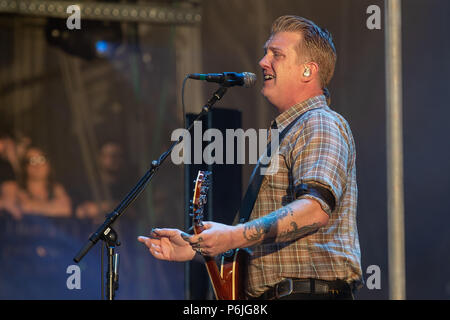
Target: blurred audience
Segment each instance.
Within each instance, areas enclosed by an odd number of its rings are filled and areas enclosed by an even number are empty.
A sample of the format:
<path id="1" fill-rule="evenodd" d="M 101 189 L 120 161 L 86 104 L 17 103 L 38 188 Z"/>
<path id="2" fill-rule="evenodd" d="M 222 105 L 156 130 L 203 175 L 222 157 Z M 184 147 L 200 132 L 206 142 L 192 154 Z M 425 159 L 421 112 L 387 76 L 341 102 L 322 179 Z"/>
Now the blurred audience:
<path id="1" fill-rule="evenodd" d="M 110 212 L 126 194 L 132 186 L 127 182 L 126 182 L 129 176 L 125 170 L 125 162 L 122 148 L 117 142 L 111 141 L 107 141 L 101 147 L 97 159 L 100 181 L 106 193 L 105 198 L 100 204 L 92 200 L 85 201 L 76 207 L 75 214 L 78 218 L 86 218 L 99 219 L 104 218 L 104 215 Z"/>
<path id="2" fill-rule="evenodd" d="M 19 163 L 17 154 L 16 145 L 12 137 L 9 133 L 5 131 L 1 131 L 0 134 L 0 183 L 10 180 L 16 180 L 16 173 L 19 168 Z"/>
<path id="3" fill-rule="evenodd" d="M 23 214 L 36 215 L 40 215 L 52 217 L 70 217 L 72 213 L 71 204 L 71 200 L 64 187 L 59 183 L 55 181 L 49 160 L 45 153 L 39 148 L 33 146 L 28 148 L 24 151 L 24 155 L 20 160 L 20 176 L 14 181 L 4 181 L 0 187 L 2 207 L 12 215 L 15 219 L 20 219 Z"/>
<path id="4" fill-rule="evenodd" d="M 0 130 L 0 183 L 9 180 L 14 180 L 19 178 L 22 173 L 21 167 L 20 160 L 31 143 L 31 139 L 25 135 L 19 134 L 14 139 L 14 135 L 7 130 Z"/>

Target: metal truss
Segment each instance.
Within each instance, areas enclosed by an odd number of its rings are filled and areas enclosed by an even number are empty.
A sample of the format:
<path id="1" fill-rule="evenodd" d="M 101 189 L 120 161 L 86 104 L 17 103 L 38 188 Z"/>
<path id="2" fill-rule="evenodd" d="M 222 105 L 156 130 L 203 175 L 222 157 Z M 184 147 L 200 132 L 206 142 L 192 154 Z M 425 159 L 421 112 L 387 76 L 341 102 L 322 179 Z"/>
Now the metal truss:
<path id="1" fill-rule="evenodd" d="M 79 5 L 80 11 L 81 19 L 103 20 L 126 21 L 154 23 L 179 24 L 199 24 L 202 18 L 200 7 L 196 8 L 190 5 L 177 6 L 171 5 L 139 4 L 112 3 L 91 1 L 87 2 L 81 2 L 76 0 L 68 1 L 21 0 L 0 0 L 0 13 L 7 13 L 31 16 L 65 18 L 69 17 L 71 13 L 66 12 L 68 7 L 74 5 Z"/>

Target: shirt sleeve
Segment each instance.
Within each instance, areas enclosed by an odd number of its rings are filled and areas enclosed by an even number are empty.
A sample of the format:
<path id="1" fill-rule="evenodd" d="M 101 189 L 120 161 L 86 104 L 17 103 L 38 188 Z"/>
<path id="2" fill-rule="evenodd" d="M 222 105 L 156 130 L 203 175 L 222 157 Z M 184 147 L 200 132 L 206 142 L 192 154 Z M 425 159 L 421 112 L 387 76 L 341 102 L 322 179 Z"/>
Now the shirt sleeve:
<path id="1" fill-rule="evenodd" d="M 349 159 L 349 146 L 347 136 L 335 117 L 321 110 L 314 113 L 305 120 L 304 124 L 300 127 L 300 131 L 293 143 L 291 155 L 293 182 L 295 189 L 301 184 L 316 185 L 326 189 L 333 195 L 335 202 L 335 208 L 337 208 L 346 186 L 347 178 L 347 166 Z M 327 203 L 321 199 L 311 195 L 303 195 L 298 198 L 313 198 L 319 202 L 326 213 L 331 214 L 331 209 Z"/>

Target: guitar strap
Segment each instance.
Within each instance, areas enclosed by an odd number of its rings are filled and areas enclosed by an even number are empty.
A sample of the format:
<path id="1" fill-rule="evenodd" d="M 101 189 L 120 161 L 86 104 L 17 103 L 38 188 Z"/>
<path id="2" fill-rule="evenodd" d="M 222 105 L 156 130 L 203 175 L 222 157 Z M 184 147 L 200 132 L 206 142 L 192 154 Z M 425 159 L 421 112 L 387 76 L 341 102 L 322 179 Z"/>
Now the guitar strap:
<path id="1" fill-rule="evenodd" d="M 264 174 L 261 174 L 261 166 L 259 160 L 251 176 L 249 185 L 243 200 L 238 214 L 239 218 L 239 223 L 243 223 L 247 222 L 253 209 L 255 203 L 263 180 L 264 178 Z M 279 135 L 278 145 L 280 146 L 282 140 L 290 129 L 296 123 L 307 113 L 318 108 L 314 108 L 304 112 L 284 128 Z M 269 157 L 273 155 L 270 155 L 271 147 L 271 142 L 269 142 L 267 146 L 266 153 Z M 271 128 L 276 130 L 276 123 L 274 120 Z"/>

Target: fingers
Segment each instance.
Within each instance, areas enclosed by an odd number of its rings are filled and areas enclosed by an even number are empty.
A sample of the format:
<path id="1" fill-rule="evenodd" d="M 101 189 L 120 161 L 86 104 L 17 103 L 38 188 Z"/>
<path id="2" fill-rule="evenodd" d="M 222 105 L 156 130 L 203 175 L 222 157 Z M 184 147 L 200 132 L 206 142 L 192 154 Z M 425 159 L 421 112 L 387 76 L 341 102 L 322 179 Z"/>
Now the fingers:
<path id="1" fill-rule="evenodd" d="M 184 232 L 181 232 L 180 235 L 184 241 L 188 242 L 193 248 L 196 246 L 198 246 L 202 241 L 203 243 L 203 234 L 197 235 L 190 235 Z"/>
<path id="2" fill-rule="evenodd" d="M 155 257 L 161 259 L 163 258 L 163 254 L 161 246 L 158 244 L 152 239 L 148 237 L 142 236 L 140 236 L 136 239 L 140 242 L 145 244 L 148 248 L 151 254 Z"/>
<path id="3" fill-rule="evenodd" d="M 148 237 L 142 236 L 140 236 L 136 239 L 140 242 L 143 243 L 150 249 L 151 249 L 157 246 L 159 249 L 160 247 L 160 243 L 157 242 L 161 241 L 157 239 L 153 239 Z"/>
<path id="4" fill-rule="evenodd" d="M 206 251 L 204 249 L 200 248 L 198 248 L 194 249 L 194 250 L 201 255 L 208 255 Z"/>
<path id="5" fill-rule="evenodd" d="M 209 255 L 208 247 L 205 242 L 203 238 L 207 235 L 202 233 L 197 235 L 190 235 L 184 232 L 181 232 L 180 235 L 182 237 L 184 241 L 188 242 L 193 250 L 202 255 Z"/>
<path id="6" fill-rule="evenodd" d="M 205 230 L 209 229 L 214 225 L 210 222 L 203 222 L 203 226 Z"/>
<path id="7" fill-rule="evenodd" d="M 137 239 L 138 241 L 147 245 L 147 241 L 150 240 L 148 237 L 143 236 L 139 236 Z"/>
<path id="8" fill-rule="evenodd" d="M 139 236 L 137 239 L 138 241 L 143 243 L 147 245 L 150 249 L 151 239 L 156 240 L 161 240 L 162 237 L 169 237 L 174 235 L 175 230 L 165 229 L 159 229 L 153 228 L 148 236 Z"/>
<path id="9" fill-rule="evenodd" d="M 178 235 L 180 231 L 176 229 L 171 229 L 167 228 L 161 229 L 157 228 L 153 228 L 151 231 L 151 234 L 156 237 L 173 237 Z"/>
<path id="10" fill-rule="evenodd" d="M 148 237 L 142 236 L 140 236 L 136 239 L 140 242 L 143 243 L 150 249 L 152 245 L 151 239 Z"/>
<path id="11" fill-rule="evenodd" d="M 192 235 L 177 229 L 156 229 L 151 230 L 150 234 L 147 236 L 139 236 L 136 240 L 146 245 L 152 255 L 157 258 L 162 259 L 172 259 L 171 255 L 168 251 L 169 247 L 178 249 L 187 247 L 188 244 L 191 249 L 203 255 L 209 255 L 211 250 L 211 244 L 206 240 L 210 238 L 208 232 L 203 232 L 200 234 Z M 186 256 L 188 255 L 187 250 L 182 252 Z M 207 224 L 204 226 L 209 229 L 211 227 Z"/>
<path id="12" fill-rule="evenodd" d="M 193 236 L 188 234 L 184 232 L 181 232 L 180 235 L 184 241 L 188 242 L 188 243 L 192 244 L 191 241 L 192 243 L 192 238 Z"/>
<path id="13" fill-rule="evenodd" d="M 151 253 L 151 254 L 157 258 L 161 258 L 162 260 L 163 255 L 162 248 L 159 246 L 152 243 L 149 249 Z"/>

